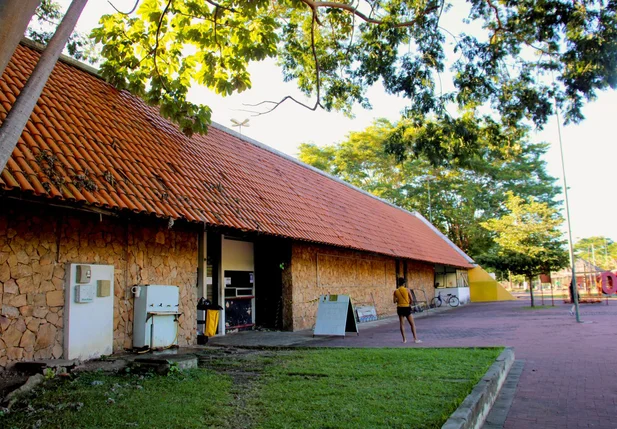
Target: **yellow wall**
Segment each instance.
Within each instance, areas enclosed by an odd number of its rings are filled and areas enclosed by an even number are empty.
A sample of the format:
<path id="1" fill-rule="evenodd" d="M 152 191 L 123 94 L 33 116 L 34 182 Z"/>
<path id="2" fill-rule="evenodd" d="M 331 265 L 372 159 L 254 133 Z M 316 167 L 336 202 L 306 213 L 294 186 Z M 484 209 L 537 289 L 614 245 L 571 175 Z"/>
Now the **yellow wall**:
<path id="1" fill-rule="evenodd" d="M 478 266 L 468 271 L 470 287 L 470 297 L 472 302 L 503 301 L 516 299 L 507 291 L 483 269 L 479 266 Z"/>

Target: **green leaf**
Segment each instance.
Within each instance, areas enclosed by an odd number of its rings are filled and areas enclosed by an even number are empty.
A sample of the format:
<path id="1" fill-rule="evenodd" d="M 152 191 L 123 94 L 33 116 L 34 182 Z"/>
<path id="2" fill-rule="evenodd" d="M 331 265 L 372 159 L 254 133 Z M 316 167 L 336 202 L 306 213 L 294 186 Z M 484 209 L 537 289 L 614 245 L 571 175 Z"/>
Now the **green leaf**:
<path id="1" fill-rule="evenodd" d="M 136 75 L 143 83 L 129 85 L 140 95 L 141 88 L 151 86 L 152 73 L 165 76 L 169 82 L 178 80 L 184 94 L 197 83 L 225 96 L 250 88 L 249 63 L 275 57 L 286 81 L 294 81 L 303 94 L 316 100 L 325 110 L 337 110 L 351 116 L 356 105 L 370 107 L 365 91 L 373 84 L 381 82 L 386 92 L 399 95 L 410 100 L 406 119 L 433 118 L 445 129 L 426 127 L 409 146 L 412 154 L 425 153 L 434 165 L 440 165 L 440 159 L 465 159 L 483 151 L 484 142 L 473 122 L 465 118 L 466 112 L 477 118 L 485 116 L 509 129 L 544 126 L 557 107 L 563 110 L 567 122 L 580 122 L 585 101 L 593 99 L 598 91 L 617 87 L 617 2 L 592 0 L 581 3 L 560 0 L 497 2 L 491 7 L 486 1 L 471 0 L 465 5 L 444 6 L 437 2 L 389 0 L 374 2 L 362 0 L 352 10 L 346 2 L 316 2 L 314 11 L 307 3 L 296 0 L 273 2 L 265 0 L 204 2 L 191 0 L 142 0 L 136 12 L 130 16 L 119 14 L 104 16 L 92 34 L 93 40 L 104 45 L 102 55 L 107 76 Z M 370 21 L 363 13 L 372 10 Z M 556 77 L 554 82 L 546 77 L 551 73 Z M 79 43 L 71 45 L 79 53 Z"/>

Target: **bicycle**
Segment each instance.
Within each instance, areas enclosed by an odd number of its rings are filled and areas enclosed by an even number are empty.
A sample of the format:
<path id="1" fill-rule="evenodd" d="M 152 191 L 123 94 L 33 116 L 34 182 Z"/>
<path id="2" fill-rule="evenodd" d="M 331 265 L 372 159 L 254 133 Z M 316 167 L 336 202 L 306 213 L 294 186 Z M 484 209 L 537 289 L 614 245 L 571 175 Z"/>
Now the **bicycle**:
<path id="1" fill-rule="evenodd" d="M 441 293 L 442 292 L 438 292 L 438 295 L 431 300 L 431 307 L 436 308 L 441 307 L 441 306 L 444 301 L 449 305 L 452 307 L 458 307 L 460 303 L 459 298 L 455 295 L 451 294 L 447 294 L 445 298 L 442 298 Z"/>

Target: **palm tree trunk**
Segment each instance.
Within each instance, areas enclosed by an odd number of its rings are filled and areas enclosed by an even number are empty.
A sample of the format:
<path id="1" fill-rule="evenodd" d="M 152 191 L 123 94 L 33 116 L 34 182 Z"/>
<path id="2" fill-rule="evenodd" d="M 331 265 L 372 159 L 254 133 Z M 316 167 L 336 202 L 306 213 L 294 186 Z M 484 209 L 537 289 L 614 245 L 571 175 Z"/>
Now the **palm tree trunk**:
<path id="1" fill-rule="evenodd" d="M 532 277 L 530 276 L 528 277 L 530 288 L 531 306 L 531 307 L 535 307 L 534 297 L 533 292 L 533 288 Z"/>
<path id="2" fill-rule="evenodd" d="M 42 91 L 84 8 L 88 0 L 73 0 L 70 6 L 49 43 L 40 58 L 31 75 L 8 114 L 0 129 L 0 172 L 4 169 L 39 98 Z"/>
<path id="3" fill-rule="evenodd" d="M 29 23 L 41 1 L 42 0 L 0 0 L 0 76 L 2 75 L 12 56 L 19 42 L 23 37 Z"/>

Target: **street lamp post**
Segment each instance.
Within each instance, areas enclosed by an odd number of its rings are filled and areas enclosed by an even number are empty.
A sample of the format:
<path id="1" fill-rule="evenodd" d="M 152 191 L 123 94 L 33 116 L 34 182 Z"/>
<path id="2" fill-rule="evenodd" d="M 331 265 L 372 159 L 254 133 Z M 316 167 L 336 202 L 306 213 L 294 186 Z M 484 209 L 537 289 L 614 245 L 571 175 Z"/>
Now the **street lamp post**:
<path id="1" fill-rule="evenodd" d="M 432 218 L 431 197 L 430 183 L 431 179 L 435 179 L 435 176 L 429 175 L 424 175 L 419 177 L 422 180 L 426 180 L 427 182 L 428 196 L 428 208 L 429 220 L 431 224 L 433 223 Z"/>
<path id="2" fill-rule="evenodd" d="M 578 298 L 578 291 L 576 279 L 575 258 L 574 258 L 572 238 L 570 218 L 568 195 L 568 190 L 565 170 L 565 166 L 562 141 L 559 111 L 556 105 L 556 112 L 558 131 L 558 135 L 561 158 L 564 198 L 566 213 L 566 219 L 568 234 L 569 254 L 571 267 L 572 277 L 571 283 L 572 297 L 575 309 L 576 319 L 577 323 L 581 323 Z"/>
<path id="3" fill-rule="evenodd" d="M 430 185 L 430 177 L 427 181 L 428 193 L 428 203 L 429 219 L 431 224 L 433 223 L 432 218 L 431 204 Z"/>

